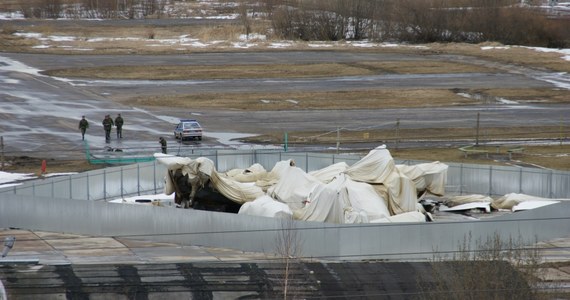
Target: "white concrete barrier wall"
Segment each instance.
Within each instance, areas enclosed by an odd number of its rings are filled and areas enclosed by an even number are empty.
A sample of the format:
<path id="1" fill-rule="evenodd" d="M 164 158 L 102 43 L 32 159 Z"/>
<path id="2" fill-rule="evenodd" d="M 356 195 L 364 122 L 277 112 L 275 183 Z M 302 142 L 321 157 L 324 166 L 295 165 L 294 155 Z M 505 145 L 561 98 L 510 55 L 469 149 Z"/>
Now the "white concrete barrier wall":
<path id="1" fill-rule="evenodd" d="M 476 250 L 477 243 L 497 234 L 506 240 L 510 238 L 524 241 L 530 244 L 539 241 L 568 236 L 570 225 L 570 201 L 486 220 L 459 222 L 340 225 L 310 222 L 293 222 L 292 226 L 282 220 L 233 214 L 138 205 L 113 204 L 102 201 L 84 201 L 15 195 L 3 195 L 0 201 L 0 228 L 12 227 L 33 230 L 101 236 L 110 236 L 191 245 L 227 248 L 248 251 L 275 253 L 278 245 L 277 239 L 280 234 L 296 233 L 296 239 L 303 257 L 336 260 L 386 259 L 401 260 L 417 260 L 433 258 L 434 252 L 451 255 L 468 236 L 472 236 L 470 243 L 471 249 Z"/>

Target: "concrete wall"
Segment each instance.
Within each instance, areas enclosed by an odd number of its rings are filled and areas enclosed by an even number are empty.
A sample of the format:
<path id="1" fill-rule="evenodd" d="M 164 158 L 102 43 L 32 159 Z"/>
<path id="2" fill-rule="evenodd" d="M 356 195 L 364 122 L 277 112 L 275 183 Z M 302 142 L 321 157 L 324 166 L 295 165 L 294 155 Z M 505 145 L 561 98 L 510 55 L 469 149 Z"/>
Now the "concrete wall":
<path id="1" fill-rule="evenodd" d="M 0 202 L 0 227 L 13 227 L 32 230 L 71 233 L 98 236 L 110 236 L 175 243 L 185 245 L 196 245 L 227 248 L 248 251 L 276 253 L 279 236 L 292 235 L 301 250 L 301 256 L 329 260 L 350 260 L 373 259 L 413 260 L 433 258 L 434 251 L 451 255 L 468 235 L 472 237 L 468 245 L 475 250 L 478 242 L 498 234 L 506 240 L 511 238 L 529 243 L 560 237 L 568 237 L 570 225 L 570 201 L 486 220 L 455 222 L 341 225 L 310 222 L 288 222 L 277 219 L 221 213 L 150 206 L 117 204 L 100 201 L 86 201 L 17 195 L 3 195 Z"/>

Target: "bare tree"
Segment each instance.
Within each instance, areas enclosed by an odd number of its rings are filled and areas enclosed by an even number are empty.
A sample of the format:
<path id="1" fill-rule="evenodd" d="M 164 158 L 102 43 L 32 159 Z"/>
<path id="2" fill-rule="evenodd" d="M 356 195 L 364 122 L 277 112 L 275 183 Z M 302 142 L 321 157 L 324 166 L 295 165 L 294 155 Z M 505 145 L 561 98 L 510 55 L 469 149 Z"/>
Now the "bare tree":
<path id="1" fill-rule="evenodd" d="M 249 39 L 249 35 L 251 32 L 251 19 L 248 13 L 248 3 L 244 0 L 242 0 L 239 4 L 238 9 L 239 15 L 239 19 L 244 28 L 247 40 Z"/>
<path id="2" fill-rule="evenodd" d="M 42 4 L 43 8 L 43 14 L 45 18 L 49 18 L 56 19 L 60 17 L 60 13 L 62 12 L 62 1 L 60 0 L 44 0 Z"/>
<path id="3" fill-rule="evenodd" d="M 286 5 L 282 5 L 273 9 L 273 13 L 271 21 L 273 30 L 278 37 L 288 39 L 298 39 L 299 37 L 297 25 L 299 17 L 298 18 L 299 13 L 297 9 L 293 7 Z"/>
<path id="4" fill-rule="evenodd" d="M 276 247 L 275 252 L 281 257 L 284 267 L 282 283 L 281 282 L 283 293 L 283 299 L 287 299 L 291 296 L 291 292 L 289 289 L 290 273 L 291 265 L 296 262 L 299 262 L 299 257 L 301 256 L 302 242 L 298 235 L 298 231 L 292 218 L 282 219 L 281 229 L 278 233 L 275 243 Z"/>
<path id="5" fill-rule="evenodd" d="M 41 16 L 41 11 L 39 8 L 38 3 L 35 2 L 37 1 L 31 1 L 27 2 L 27 1 L 20 4 L 19 5 L 20 9 L 22 12 L 25 18 L 40 18 Z"/>

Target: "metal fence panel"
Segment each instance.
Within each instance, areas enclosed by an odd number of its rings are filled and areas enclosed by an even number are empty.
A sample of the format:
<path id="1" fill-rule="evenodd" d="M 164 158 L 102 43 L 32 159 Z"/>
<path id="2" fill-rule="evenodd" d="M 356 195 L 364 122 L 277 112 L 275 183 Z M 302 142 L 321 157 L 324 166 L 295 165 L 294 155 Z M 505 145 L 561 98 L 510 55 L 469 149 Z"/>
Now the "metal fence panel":
<path id="1" fill-rule="evenodd" d="M 291 159 L 295 162 L 295 166 L 303 170 L 307 171 L 307 163 L 308 157 L 307 153 L 303 152 L 283 152 L 281 156 L 281 160 L 287 160 Z"/>
<path id="2" fill-rule="evenodd" d="M 147 163 L 143 165 L 141 164 L 137 172 L 139 176 L 137 195 L 139 195 L 143 192 L 153 191 L 155 194 L 163 191 L 165 182 L 164 177 L 167 169 L 166 166 L 154 162 L 152 163 Z"/>
<path id="3" fill-rule="evenodd" d="M 570 176 L 567 171 L 566 173 L 560 172 L 554 172 L 551 177 L 552 183 L 552 194 L 549 198 L 570 199 Z"/>
<path id="4" fill-rule="evenodd" d="M 490 180 L 491 169 L 487 166 L 462 165 L 461 172 L 462 184 L 461 188 L 464 194 L 487 194 L 491 191 Z"/>
<path id="5" fill-rule="evenodd" d="M 490 168 L 489 177 L 490 175 L 489 181 L 491 185 L 490 195 L 504 195 L 510 193 L 520 193 L 520 180 L 517 178 L 520 176 L 520 172 L 518 172 L 511 167 L 501 166 L 491 166 Z"/>
<path id="6" fill-rule="evenodd" d="M 105 190 L 104 199 L 114 198 L 115 197 L 122 194 L 122 174 L 121 169 L 113 168 L 109 168 L 107 172 L 104 172 L 104 182 Z"/>
<path id="7" fill-rule="evenodd" d="M 52 197 L 61 198 L 66 198 L 80 200 L 84 200 L 99 199 L 104 195 L 98 185 L 93 186 L 97 181 L 93 179 L 89 172 L 79 174 L 68 177 L 66 183 L 62 182 L 62 188 L 58 190 L 58 194 Z M 92 195 L 89 193 L 91 192 L 95 193 Z"/>
<path id="8" fill-rule="evenodd" d="M 337 260 L 362 259 L 432 259 L 434 253 L 453 254 L 464 241 L 474 251 L 478 241 L 485 241 L 497 234 L 507 241 L 511 238 L 528 243 L 566 236 L 570 227 L 570 202 L 563 202 L 531 210 L 478 221 L 382 224 L 335 224 L 295 221 L 290 223 L 277 219 L 213 212 L 138 205 L 126 205 L 95 201 L 82 201 L 44 197 L 32 197 L 17 195 L 10 195 L 0 198 L 0 227 L 17 227 L 27 229 L 41 229 L 45 231 L 141 239 L 189 245 L 230 248 L 245 251 L 263 251 L 269 253 L 277 253 L 279 235 L 289 235 L 301 251 L 301 256 Z"/>
<path id="9" fill-rule="evenodd" d="M 225 172 L 231 169 L 246 169 L 255 163 L 255 151 L 231 150 L 219 150 L 218 153 L 216 167 L 217 171 Z"/>
<path id="10" fill-rule="evenodd" d="M 521 183 L 522 189 L 522 193 L 535 196 L 542 197 L 549 197 L 551 192 L 550 185 L 551 173 L 552 172 L 538 169 L 534 170 L 532 169 L 528 169 L 522 174 Z"/>
<path id="11" fill-rule="evenodd" d="M 164 187 L 164 178 L 167 167 L 154 161 L 149 162 L 90 171 L 66 176 L 27 181 L 19 185 L 1 189 L 0 194 L 12 194 L 34 196 L 49 196 L 57 198 L 69 198 L 83 200 L 91 200 L 108 199 L 149 192 L 160 193 Z M 510 193 L 521 193 L 549 198 L 570 198 L 570 172 L 516 167 L 447 163 L 449 167 L 446 190 L 446 194 L 480 194 L 494 196 L 500 196 Z M 203 150 L 199 154 L 196 150 L 194 159 L 201 156 L 211 159 L 216 165 L 217 171 L 224 171 L 235 168 L 247 168 L 257 162 L 270 172 L 277 162 L 293 158 L 298 167 L 308 172 L 320 169 L 342 161 L 351 166 L 362 158 L 358 155 L 294 152 L 283 152 L 279 150 L 257 150 L 223 151 Z M 395 163 L 413 165 L 423 163 L 426 161 L 406 160 Z"/>
<path id="12" fill-rule="evenodd" d="M 309 172 L 317 170 L 324 168 L 333 164 L 334 159 L 334 155 L 328 154 L 312 153 L 308 153 L 307 156 L 307 160 L 306 165 L 307 167 L 306 172 Z"/>
<path id="13" fill-rule="evenodd" d="M 87 176 L 74 176 L 72 180 L 74 181 L 83 179 L 87 181 L 86 188 L 86 192 L 89 196 L 85 199 L 91 200 L 104 199 L 106 194 L 105 183 L 105 169 L 100 170 L 92 171 L 84 173 Z M 79 185 L 74 182 L 73 185 L 75 186 Z"/>
<path id="14" fill-rule="evenodd" d="M 67 190 L 69 190 L 67 182 L 69 178 L 65 177 L 59 177 L 55 178 L 45 178 L 23 182 L 14 186 L 9 188 L 3 189 L 3 192 L 7 192 L 17 194 L 30 196 L 39 195 L 48 197 L 52 197 L 58 193 L 64 188 Z"/>
<path id="15" fill-rule="evenodd" d="M 361 160 L 364 157 L 357 155 L 352 155 L 342 154 L 340 155 L 334 155 L 333 158 L 333 163 L 344 162 L 346 162 L 349 166 Z"/>
<path id="16" fill-rule="evenodd" d="M 259 150 L 256 154 L 256 162 L 263 166 L 268 172 L 271 171 L 277 162 L 281 161 L 282 156 L 282 152 L 260 151 Z"/>

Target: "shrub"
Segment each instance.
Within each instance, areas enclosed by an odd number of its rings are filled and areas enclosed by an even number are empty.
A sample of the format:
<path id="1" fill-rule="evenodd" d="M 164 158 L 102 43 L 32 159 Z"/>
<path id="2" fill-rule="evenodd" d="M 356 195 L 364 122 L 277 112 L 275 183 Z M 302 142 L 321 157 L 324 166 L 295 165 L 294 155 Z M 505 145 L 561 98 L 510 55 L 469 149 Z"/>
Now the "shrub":
<path id="1" fill-rule="evenodd" d="M 420 280 L 422 293 L 420 299 L 535 299 L 538 295 L 536 287 L 538 282 L 539 265 L 541 260 L 536 247 L 526 247 L 521 238 L 515 240 L 511 238 L 505 240 L 496 233 L 484 241 L 480 240 L 476 241 L 474 249 L 471 248 L 471 233 L 467 236 L 451 259 L 435 255 L 432 264 L 433 276 L 431 283 L 425 284 L 426 280 Z"/>

